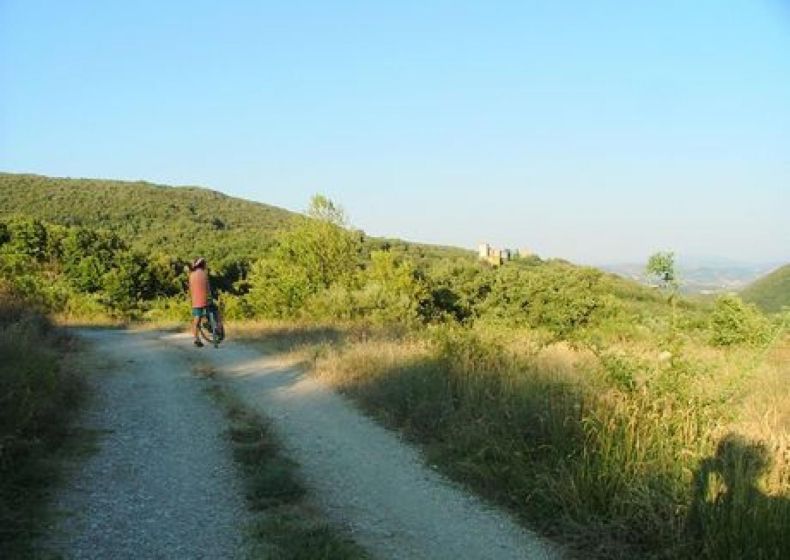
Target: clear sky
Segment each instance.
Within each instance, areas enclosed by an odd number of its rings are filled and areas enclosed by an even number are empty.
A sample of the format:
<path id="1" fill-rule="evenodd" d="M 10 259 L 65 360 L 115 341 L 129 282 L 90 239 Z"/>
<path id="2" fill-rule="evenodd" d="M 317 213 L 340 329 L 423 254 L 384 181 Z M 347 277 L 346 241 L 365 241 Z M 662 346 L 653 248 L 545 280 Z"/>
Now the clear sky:
<path id="1" fill-rule="evenodd" d="M 371 234 L 472 247 L 482 240 L 589 263 L 641 260 L 658 249 L 755 261 L 790 261 L 790 4 L 789 0 L 575 1 L 357 1 L 70 1 L 0 0 L 0 170 L 63 176 L 102 177 L 207 186 L 229 194 L 300 210 L 315 191 L 325 193 L 346 207 L 354 224 Z"/>

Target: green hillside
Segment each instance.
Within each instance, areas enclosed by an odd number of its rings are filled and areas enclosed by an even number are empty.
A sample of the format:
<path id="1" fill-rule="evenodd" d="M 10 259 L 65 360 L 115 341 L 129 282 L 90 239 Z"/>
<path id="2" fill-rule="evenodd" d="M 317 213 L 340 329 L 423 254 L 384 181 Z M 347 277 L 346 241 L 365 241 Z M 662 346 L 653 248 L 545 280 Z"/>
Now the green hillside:
<path id="1" fill-rule="evenodd" d="M 132 247 L 145 253 L 161 253 L 187 259 L 196 254 L 203 254 L 211 260 L 224 260 L 228 258 L 256 260 L 273 243 L 277 233 L 292 228 L 299 219 L 299 214 L 277 207 L 230 196 L 205 188 L 164 186 L 142 181 L 132 182 L 114 180 L 58 178 L 27 174 L 0 173 L 0 220 L 15 216 L 36 218 L 48 223 L 69 226 L 81 226 L 111 230 Z M 367 251 L 387 248 L 419 260 L 452 257 L 471 257 L 473 252 L 460 248 L 408 242 L 396 239 L 366 238 Z"/>
<path id="2" fill-rule="evenodd" d="M 171 187 L 142 182 L 129 182 L 109 180 L 52 178 L 34 175 L 0 173 L 0 219 L 16 215 L 37 218 L 53 224 L 109 229 L 135 248 L 147 253 L 158 252 L 187 258 L 197 252 L 214 259 L 229 255 L 253 257 L 271 244 L 276 233 L 293 224 L 298 214 L 276 207 L 231 197 L 211 190 L 194 187 Z"/>
<path id="3" fill-rule="evenodd" d="M 790 307 L 790 264 L 787 264 L 750 284 L 741 293 L 741 297 L 746 301 L 756 304 L 762 309 L 767 312 L 776 312 L 781 311 L 782 307 L 786 306 Z"/>

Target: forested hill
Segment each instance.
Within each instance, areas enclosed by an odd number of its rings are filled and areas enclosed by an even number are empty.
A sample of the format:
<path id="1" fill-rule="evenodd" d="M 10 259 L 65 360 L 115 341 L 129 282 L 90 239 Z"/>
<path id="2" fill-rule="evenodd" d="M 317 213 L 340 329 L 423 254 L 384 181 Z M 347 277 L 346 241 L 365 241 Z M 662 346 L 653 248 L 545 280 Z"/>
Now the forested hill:
<path id="1" fill-rule="evenodd" d="M 765 311 L 770 312 L 778 312 L 785 306 L 790 308 L 790 264 L 787 264 L 750 284 L 740 293 L 744 300 L 755 304 Z"/>
<path id="2" fill-rule="evenodd" d="M 37 175 L 0 173 L 0 219 L 16 216 L 32 217 L 50 223 L 112 230 L 132 247 L 147 253 L 162 253 L 187 257 L 197 252 L 214 259 L 230 255 L 250 257 L 259 254 L 272 243 L 277 232 L 288 228 L 297 218 L 297 214 L 277 207 L 231 197 L 208 189 L 193 187 L 171 187 L 142 182 L 128 182 L 111 180 L 51 178 Z"/>
<path id="3" fill-rule="evenodd" d="M 278 207 L 229 196 L 202 187 L 172 187 L 142 181 L 134 182 L 99 179 L 56 178 L 30 174 L 0 173 L 0 221 L 15 216 L 39 219 L 47 223 L 109 230 L 116 234 L 132 248 L 147 254 L 160 253 L 187 259 L 199 253 L 214 261 L 237 260 L 256 260 L 271 246 L 279 232 L 290 229 L 299 219 L 299 214 Z M 385 247 L 392 247 L 418 260 L 448 257 L 470 257 L 471 251 L 459 248 L 409 242 L 397 239 L 367 238 L 365 245 L 369 250 Z"/>

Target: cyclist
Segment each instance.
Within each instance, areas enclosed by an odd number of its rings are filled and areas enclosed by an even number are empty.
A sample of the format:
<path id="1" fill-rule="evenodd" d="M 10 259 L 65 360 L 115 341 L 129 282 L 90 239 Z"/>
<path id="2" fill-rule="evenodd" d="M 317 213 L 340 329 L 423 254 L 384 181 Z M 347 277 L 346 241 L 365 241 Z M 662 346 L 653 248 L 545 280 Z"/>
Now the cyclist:
<path id="1" fill-rule="evenodd" d="M 197 257 L 189 268 L 189 291 L 191 296 L 192 314 L 192 333 L 194 337 L 194 345 L 198 347 L 203 347 L 203 343 L 200 340 L 198 332 L 198 324 L 202 316 L 206 314 L 208 306 L 211 304 L 211 293 L 206 262 L 203 257 Z"/>

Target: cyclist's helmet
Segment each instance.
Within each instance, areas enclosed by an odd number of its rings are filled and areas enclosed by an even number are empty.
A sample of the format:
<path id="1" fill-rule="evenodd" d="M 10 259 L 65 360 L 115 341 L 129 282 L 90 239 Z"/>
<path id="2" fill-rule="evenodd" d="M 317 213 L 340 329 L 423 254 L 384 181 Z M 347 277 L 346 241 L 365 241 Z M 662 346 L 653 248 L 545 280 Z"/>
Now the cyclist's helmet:
<path id="1" fill-rule="evenodd" d="M 192 268 L 194 269 L 201 268 L 205 268 L 206 264 L 205 258 L 201 257 L 197 257 L 192 264 Z"/>

